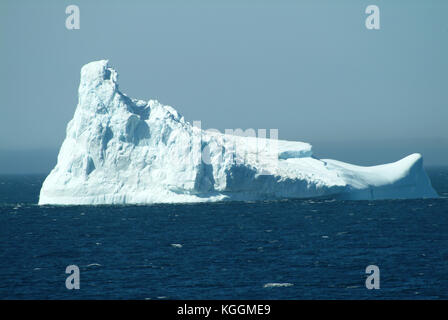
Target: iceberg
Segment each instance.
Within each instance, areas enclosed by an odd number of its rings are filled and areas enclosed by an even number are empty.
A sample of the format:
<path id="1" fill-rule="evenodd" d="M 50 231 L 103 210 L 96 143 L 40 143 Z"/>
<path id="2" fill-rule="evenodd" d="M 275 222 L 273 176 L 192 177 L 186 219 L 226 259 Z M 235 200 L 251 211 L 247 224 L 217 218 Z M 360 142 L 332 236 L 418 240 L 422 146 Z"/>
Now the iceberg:
<path id="1" fill-rule="evenodd" d="M 78 103 L 73 119 L 68 123 L 65 139 L 60 149 L 56 165 L 43 183 L 38 204 L 73 205 L 175 203 L 232 200 L 265 200 L 287 198 L 304 198 L 328 196 L 338 199 L 363 200 L 405 198 L 433 198 L 438 196 L 423 168 L 423 160 L 421 154 L 413 154 L 393 163 L 369 167 L 362 167 L 334 160 L 316 158 L 313 154 L 311 145 L 307 143 L 281 140 L 271 138 L 235 135 L 202 129 L 189 123 L 173 108 L 154 100 L 144 101 L 130 98 L 119 90 L 117 73 L 106 59 L 89 63 L 81 68 Z"/>

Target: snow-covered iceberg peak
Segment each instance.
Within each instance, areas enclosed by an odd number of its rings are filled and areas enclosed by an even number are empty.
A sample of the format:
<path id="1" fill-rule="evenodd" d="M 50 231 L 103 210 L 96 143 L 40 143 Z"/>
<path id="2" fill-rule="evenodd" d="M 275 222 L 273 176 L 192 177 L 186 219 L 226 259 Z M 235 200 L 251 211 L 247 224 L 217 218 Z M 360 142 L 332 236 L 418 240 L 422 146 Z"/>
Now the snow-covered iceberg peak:
<path id="1" fill-rule="evenodd" d="M 57 164 L 43 183 L 38 204 L 111 204 L 214 201 L 225 200 L 247 200 L 328 196 L 346 199 L 373 199 L 437 197 L 423 168 L 421 155 L 414 154 L 394 163 L 371 167 L 360 167 L 333 160 L 320 160 L 313 157 L 311 145 L 307 143 L 223 134 L 204 130 L 190 124 L 172 107 L 163 105 L 155 100 L 144 101 L 129 98 L 119 90 L 117 73 L 106 60 L 90 62 L 82 68 L 78 103 L 73 119 L 68 123 L 66 137 L 59 152 Z"/>

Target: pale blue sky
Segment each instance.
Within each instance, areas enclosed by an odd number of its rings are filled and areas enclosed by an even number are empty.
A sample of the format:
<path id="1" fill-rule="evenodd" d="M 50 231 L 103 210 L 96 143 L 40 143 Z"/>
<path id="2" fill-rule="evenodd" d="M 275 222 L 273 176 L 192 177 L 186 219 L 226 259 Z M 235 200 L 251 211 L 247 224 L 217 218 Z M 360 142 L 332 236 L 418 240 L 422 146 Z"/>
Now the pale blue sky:
<path id="1" fill-rule="evenodd" d="M 448 1 L 349 0 L 331 1 L 300 1 L 0 1 L 0 84 L 2 101 L 0 108 L 0 172 L 45 171 L 55 163 L 57 151 L 65 136 L 65 128 L 76 107 L 80 67 L 89 61 L 107 58 L 120 74 L 120 86 L 123 92 L 134 98 L 148 99 L 153 98 L 173 106 L 190 121 L 201 120 L 203 128 L 277 128 L 281 139 L 306 141 L 313 144 L 317 156 L 333 158 L 360 164 L 371 164 L 393 161 L 414 151 L 424 154 L 426 164 L 448 165 L 448 6 Z M 81 13 L 81 29 L 68 31 L 65 27 L 65 7 L 71 4 L 79 5 Z M 372 3 L 381 9 L 381 30 L 365 29 L 365 8 Z"/>

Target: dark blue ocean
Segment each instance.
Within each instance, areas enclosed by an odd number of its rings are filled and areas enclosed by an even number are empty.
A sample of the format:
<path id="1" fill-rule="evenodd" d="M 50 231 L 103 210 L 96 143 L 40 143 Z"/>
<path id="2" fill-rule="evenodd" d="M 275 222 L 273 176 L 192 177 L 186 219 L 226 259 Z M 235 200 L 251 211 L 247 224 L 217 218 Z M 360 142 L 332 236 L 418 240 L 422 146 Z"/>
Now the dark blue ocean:
<path id="1" fill-rule="evenodd" d="M 0 299 L 431 299 L 448 298 L 448 168 L 428 168 L 428 173 L 441 198 L 428 200 L 356 201 L 336 201 L 332 199 L 292 200 L 261 202 L 231 202 L 179 205 L 68 207 L 37 206 L 39 190 L 45 176 L 0 176 Z M 65 284 L 67 266 L 75 264 L 80 268 L 80 290 L 67 290 Z M 376 264 L 380 270 L 380 290 L 367 290 L 365 267 Z M 268 283 L 288 283 L 290 286 L 270 287 Z"/>

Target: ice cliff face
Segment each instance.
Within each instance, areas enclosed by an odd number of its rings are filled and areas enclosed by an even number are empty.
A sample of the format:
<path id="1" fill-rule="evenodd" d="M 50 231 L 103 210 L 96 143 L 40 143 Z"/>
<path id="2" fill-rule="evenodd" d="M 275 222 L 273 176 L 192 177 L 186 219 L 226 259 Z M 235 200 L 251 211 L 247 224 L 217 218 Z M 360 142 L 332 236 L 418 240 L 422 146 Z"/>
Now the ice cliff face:
<path id="1" fill-rule="evenodd" d="M 346 199 L 372 199 L 437 197 L 422 167 L 422 156 L 414 154 L 394 163 L 371 167 L 360 167 L 333 160 L 320 160 L 312 157 L 311 145 L 307 143 L 237 136 L 205 131 L 191 125 L 171 107 L 165 106 L 154 100 L 146 101 L 131 99 L 118 90 L 117 72 L 108 65 L 108 61 L 103 60 L 87 64 L 82 68 L 79 90 L 79 101 L 73 118 L 68 124 L 66 138 L 59 153 L 57 164 L 43 183 L 38 204 L 114 204 L 243 200 L 329 196 Z"/>

